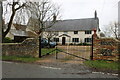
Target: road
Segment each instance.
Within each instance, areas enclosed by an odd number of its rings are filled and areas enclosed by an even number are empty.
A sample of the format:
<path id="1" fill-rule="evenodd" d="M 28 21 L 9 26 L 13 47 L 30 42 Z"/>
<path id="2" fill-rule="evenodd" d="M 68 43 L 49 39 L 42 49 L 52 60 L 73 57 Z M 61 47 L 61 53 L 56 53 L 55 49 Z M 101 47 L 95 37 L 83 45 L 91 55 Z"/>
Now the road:
<path id="1" fill-rule="evenodd" d="M 95 72 L 91 72 L 90 70 L 86 69 L 83 70 L 82 67 L 83 67 L 82 65 L 78 67 L 81 69 L 74 68 L 76 67 L 72 68 L 66 67 L 56 67 L 46 66 L 35 64 L 22 63 L 8 62 L 3 61 L 2 64 L 3 64 L 2 67 L 3 72 L 2 73 L 3 78 L 117 78 L 117 76 L 115 75 L 109 74 L 109 75 L 107 74 Z"/>

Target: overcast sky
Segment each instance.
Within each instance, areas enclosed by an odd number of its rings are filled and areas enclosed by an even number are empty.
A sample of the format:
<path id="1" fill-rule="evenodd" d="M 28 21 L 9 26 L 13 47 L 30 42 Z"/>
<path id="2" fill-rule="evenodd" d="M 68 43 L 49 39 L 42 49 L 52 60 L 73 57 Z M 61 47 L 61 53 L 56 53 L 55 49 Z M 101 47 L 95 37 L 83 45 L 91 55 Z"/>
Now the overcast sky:
<path id="1" fill-rule="evenodd" d="M 97 15 L 100 21 L 100 29 L 103 30 L 105 26 L 110 24 L 110 23 L 118 20 L 118 3 L 120 0 L 52 0 L 54 3 L 60 5 L 61 10 L 60 11 L 61 16 L 62 14 L 61 18 L 62 20 L 69 19 L 76 19 L 89 18 L 93 18 L 94 16 L 95 9 L 97 11 Z"/>
<path id="2" fill-rule="evenodd" d="M 120 0 L 53 0 L 53 2 L 54 2 L 61 6 L 61 12 L 60 10 L 62 17 L 62 19 L 74 19 L 89 18 L 93 18 L 94 16 L 95 9 L 97 12 L 97 14 L 99 18 L 100 22 L 100 29 L 102 29 L 106 26 L 104 25 L 109 25 L 110 23 L 118 20 L 118 1 L 120 1 Z"/>

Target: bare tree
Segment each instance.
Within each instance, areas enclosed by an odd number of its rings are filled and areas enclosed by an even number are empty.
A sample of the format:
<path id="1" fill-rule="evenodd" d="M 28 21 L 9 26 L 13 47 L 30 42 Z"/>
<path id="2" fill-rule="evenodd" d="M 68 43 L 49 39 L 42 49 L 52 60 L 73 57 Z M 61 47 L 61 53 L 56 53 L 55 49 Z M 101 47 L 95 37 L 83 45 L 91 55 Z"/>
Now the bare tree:
<path id="1" fill-rule="evenodd" d="M 58 32 L 48 31 L 44 33 L 44 35 L 48 40 L 48 44 L 49 44 L 52 38 L 58 36 Z"/>
<path id="2" fill-rule="evenodd" d="M 105 29 L 104 27 L 104 31 L 103 31 L 106 36 L 109 37 L 116 37 L 114 38 L 118 39 L 118 23 L 116 22 L 112 22 L 114 23 L 110 23 L 108 26 L 107 25 Z"/>
<path id="3" fill-rule="evenodd" d="M 39 40 L 39 57 L 41 57 L 41 45 L 40 47 L 41 43 L 41 39 L 43 31 L 47 30 L 46 29 L 51 27 L 55 24 L 57 16 L 59 15 L 59 7 L 57 7 L 51 2 L 49 1 L 51 0 L 41 0 L 38 2 L 29 2 L 27 5 L 29 10 L 31 14 L 31 16 L 28 23 L 28 28 L 35 33 L 38 34 Z"/>
<path id="4" fill-rule="evenodd" d="M 10 15 L 9 21 L 8 21 L 8 26 L 7 26 L 7 29 L 4 31 L 4 30 L 2 30 L 2 39 L 4 39 L 6 35 L 7 35 L 11 28 L 12 22 L 13 22 L 16 12 L 19 11 L 20 9 L 23 9 L 26 3 L 25 2 L 22 2 L 20 0 L 8 0 L 5 2 L 5 7 L 6 7 L 5 17 L 6 16 L 6 14 L 9 14 Z M 8 10 L 10 10 L 10 12 L 7 13 Z M 4 28 L 1 28 L 4 29 Z M 10 12 L 11 12 L 11 13 Z M 9 13 L 10 13 L 10 14 Z M 20 15 L 19 15 L 20 16 Z"/>
<path id="5" fill-rule="evenodd" d="M 114 36 L 115 36 L 116 39 L 118 39 L 118 24 L 119 23 L 115 22 L 114 23 L 110 25 L 111 29 L 111 31 L 112 31 Z"/>
<path id="6" fill-rule="evenodd" d="M 36 33 L 40 36 L 41 36 L 41 33 L 46 29 L 51 27 L 55 24 L 57 16 L 59 15 L 59 7 L 56 8 L 54 4 L 53 4 L 48 0 L 40 0 L 40 2 L 32 2 L 28 3 L 28 7 L 31 13 L 31 16 L 28 23 L 29 23 L 28 26 L 29 29 Z"/>

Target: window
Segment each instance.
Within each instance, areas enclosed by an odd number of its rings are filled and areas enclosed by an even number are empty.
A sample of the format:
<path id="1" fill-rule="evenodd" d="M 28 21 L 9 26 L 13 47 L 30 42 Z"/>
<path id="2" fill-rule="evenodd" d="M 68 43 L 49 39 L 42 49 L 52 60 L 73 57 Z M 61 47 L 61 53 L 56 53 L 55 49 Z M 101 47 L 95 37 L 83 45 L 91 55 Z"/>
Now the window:
<path id="1" fill-rule="evenodd" d="M 55 43 L 56 42 L 59 42 L 59 38 L 54 38 Z"/>
<path id="2" fill-rule="evenodd" d="M 79 38 L 74 38 L 73 37 L 72 42 L 79 42 Z"/>
<path id="3" fill-rule="evenodd" d="M 78 31 L 74 31 L 74 34 L 78 34 Z"/>
<path id="4" fill-rule="evenodd" d="M 91 34 L 93 32 L 89 30 L 84 32 L 86 33 L 84 34 Z"/>
<path id="5" fill-rule="evenodd" d="M 92 40 L 92 38 L 85 38 L 85 43 L 93 41 Z"/>

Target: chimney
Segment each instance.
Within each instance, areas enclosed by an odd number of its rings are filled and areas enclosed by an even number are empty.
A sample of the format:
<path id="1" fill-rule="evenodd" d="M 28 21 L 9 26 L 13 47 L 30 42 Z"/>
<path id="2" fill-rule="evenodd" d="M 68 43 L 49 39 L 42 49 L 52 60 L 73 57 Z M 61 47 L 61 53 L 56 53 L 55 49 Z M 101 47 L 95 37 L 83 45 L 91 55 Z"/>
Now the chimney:
<path id="1" fill-rule="evenodd" d="M 54 12 L 53 17 L 53 22 L 57 21 L 56 20 L 56 16 Z"/>
<path id="2" fill-rule="evenodd" d="M 95 19 L 97 19 L 97 11 L 95 9 L 94 17 L 95 15 Z"/>

